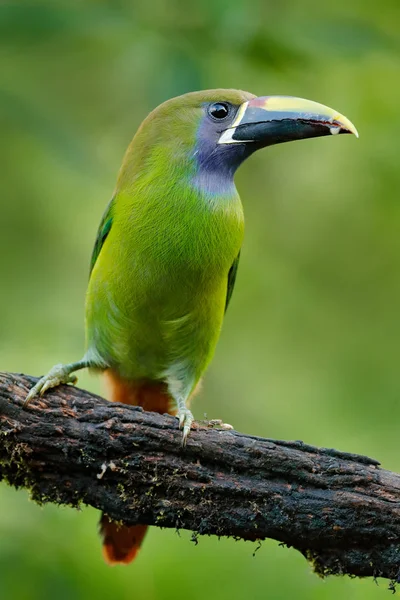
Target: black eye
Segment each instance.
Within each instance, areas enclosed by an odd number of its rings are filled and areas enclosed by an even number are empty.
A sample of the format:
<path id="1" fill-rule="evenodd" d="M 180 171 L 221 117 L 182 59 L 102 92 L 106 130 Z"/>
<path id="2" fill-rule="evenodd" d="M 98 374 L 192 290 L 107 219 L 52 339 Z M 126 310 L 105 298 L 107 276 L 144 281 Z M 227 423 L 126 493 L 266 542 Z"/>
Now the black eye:
<path id="1" fill-rule="evenodd" d="M 230 110 L 229 109 L 229 105 L 225 103 L 220 102 L 216 102 L 209 106 L 208 112 L 210 116 L 214 119 L 220 120 L 226 118 L 229 114 Z"/>

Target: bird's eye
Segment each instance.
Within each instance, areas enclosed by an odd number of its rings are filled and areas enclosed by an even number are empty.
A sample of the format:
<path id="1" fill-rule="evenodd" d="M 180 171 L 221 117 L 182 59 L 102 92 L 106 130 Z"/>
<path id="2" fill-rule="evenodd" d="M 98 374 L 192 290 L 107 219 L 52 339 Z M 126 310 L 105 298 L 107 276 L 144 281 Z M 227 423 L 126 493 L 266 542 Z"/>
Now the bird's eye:
<path id="1" fill-rule="evenodd" d="M 229 115 L 230 110 L 229 109 L 229 105 L 225 103 L 219 102 L 217 102 L 210 105 L 208 111 L 209 115 L 214 119 L 219 120 L 221 120 L 225 118 Z"/>

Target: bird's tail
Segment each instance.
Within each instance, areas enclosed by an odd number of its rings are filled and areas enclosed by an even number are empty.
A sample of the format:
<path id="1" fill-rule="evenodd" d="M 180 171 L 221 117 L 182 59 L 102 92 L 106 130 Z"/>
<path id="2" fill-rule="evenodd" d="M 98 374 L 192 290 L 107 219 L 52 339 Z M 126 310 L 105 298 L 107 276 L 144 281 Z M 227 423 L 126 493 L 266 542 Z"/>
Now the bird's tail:
<path id="1" fill-rule="evenodd" d="M 108 390 L 108 396 L 110 401 L 142 406 L 144 410 L 152 412 L 177 414 L 171 405 L 171 399 L 167 391 L 166 385 L 161 383 L 139 382 L 129 382 L 122 380 L 113 370 L 109 369 L 105 371 L 105 379 Z M 128 564 L 136 557 L 149 526 L 145 525 L 125 526 L 111 520 L 107 515 L 103 513 L 100 522 L 100 533 L 103 539 L 103 555 L 106 562 L 111 565 L 120 564 Z"/>
<path id="2" fill-rule="evenodd" d="M 131 527 L 120 525 L 116 522 L 112 521 L 107 515 L 103 513 L 100 520 L 100 533 L 103 539 L 103 556 L 106 563 L 112 566 L 118 564 L 129 564 L 136 556 L 140 548 L 148 528 L 148 525 L 136 525 Z"/>

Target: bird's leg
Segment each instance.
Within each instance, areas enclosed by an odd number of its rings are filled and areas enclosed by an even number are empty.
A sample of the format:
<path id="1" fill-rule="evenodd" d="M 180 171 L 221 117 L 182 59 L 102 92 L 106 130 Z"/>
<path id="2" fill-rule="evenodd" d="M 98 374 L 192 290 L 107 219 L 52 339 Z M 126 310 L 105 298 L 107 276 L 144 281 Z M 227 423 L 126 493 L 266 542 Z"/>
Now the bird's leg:
<path id="1" fill-rule="evenodd" d="M 176 415 L 179 420 L 179 428 L 183 431 L 182 442 L 182 446 L 185 447 L 190 430 L 194 419 L 192 413 L 187 406 L 188 401 L 192 394 L 194 389 L 193 379 L 186 374 L 185 369 L 178 369 L 174 368 L 169 370 L 165 379 L 168 389 L 169 394 L 176 404 Z"/>
<path id="2" fill-rule="evenodd" d="M 185 398 L 179 397 L 177 401 L 178 412 L 177 416 L 179 420 L 179 427 L 183 430 L 182 445 L 184 447 L 186 446 L 187 438 L 189 434 L 194 418 L 192 412 L 187 408 Z"/>
<path id="3" fill-rule="evenodd" d="M 38 396 L 42 396 L 49 389 L 57 386 L 61 384 L 76 384 L 77 380 L 77 376 L 73 374 L 74 372 L 90 366 L 94 366 L 90 361 L 85 358 L 81 360 L 73 363 L 65 364 L 58 364 L 52 367 L 48 373 L 39 379 L 39 380 L 29 392 L 24 403 L 24 408 L 28 405 L 32 399 Z"/>

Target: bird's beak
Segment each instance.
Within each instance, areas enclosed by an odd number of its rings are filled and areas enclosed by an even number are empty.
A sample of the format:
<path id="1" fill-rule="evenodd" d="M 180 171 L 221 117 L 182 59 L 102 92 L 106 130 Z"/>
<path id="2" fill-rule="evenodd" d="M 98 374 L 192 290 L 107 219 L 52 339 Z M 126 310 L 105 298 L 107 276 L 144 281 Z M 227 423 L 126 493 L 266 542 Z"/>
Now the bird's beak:
<path id="1" fill-rule="evenodd" d="M 239 108 L 236 116 L 231 126 L 222 133 L 219 139 L 219 144 L 254 143 L 255 149 L 262 147 L 299 139 L 347 133 L 351 133 L 358 137 L 357 129 L 347 118 L 331 108 L 312 101 L 294 97 L 284 96 L 265 96 L 255 98 L 242 104 Z"/>

